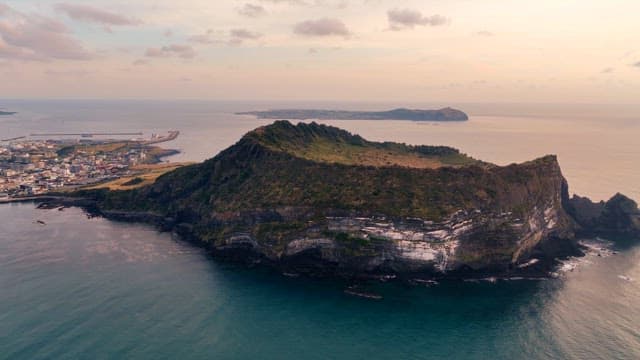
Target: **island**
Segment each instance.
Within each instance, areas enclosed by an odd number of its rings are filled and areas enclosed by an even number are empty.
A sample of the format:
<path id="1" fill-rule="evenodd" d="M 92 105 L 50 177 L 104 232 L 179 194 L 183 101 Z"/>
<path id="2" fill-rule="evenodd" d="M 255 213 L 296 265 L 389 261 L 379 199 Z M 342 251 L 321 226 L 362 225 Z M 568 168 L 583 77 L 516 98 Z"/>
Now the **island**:
<path id="1" fill-rule="evenodd" d="M 585 198 L 570 196 L 556 156 L 548 155 L 525 163 L 500 166 L 475 159 L 453 148 L 442 146 L 415 146 L 389 142 L 373 142 L 335 127 L 311 123 L 292 124 L 285 120 L 250 131 L 235 144 L 205 162 L 181 167 L 164 174 L 149 185 L 134 179 L 129 189 L 86 189 L 66 196 L 61 204 L 83 206 L 92 214 L 116 220 L 151 223 L 204 247 L 217 259 L 269 266 L 289 275 L 334 276 L 356 279 L 409 279 L 427 284 L 443 278 L 506 277 L 549 277 L 560 258 L 581 255 L 583 248 L 578 240 L 585 236 L 603 236 L 616 241 L 640 236 L 640 211 L 634 201 L 619 194 L 607 202 L 595 203 Z"/>
<path id="2" fill-rule="evenodd" d="M 16 112 L 12 112 L 4 111 L 0 110 L 0 116 L 5 116 L 12 115 L 16 114 Z"/>
<path id="3" fill-rule="evenodd" d="M 243 112 L 237 113 L 237 115 L 251 115 L 263 119 L 314 120 L 400 120 L 423 121 L 468 121 L 468 115 L 459 110 L 447 107 L 437 110 L 415 110 L 402 108 L 386 111 L 372 112 L 374 111 L 357 111 L 289 109 Z"/>

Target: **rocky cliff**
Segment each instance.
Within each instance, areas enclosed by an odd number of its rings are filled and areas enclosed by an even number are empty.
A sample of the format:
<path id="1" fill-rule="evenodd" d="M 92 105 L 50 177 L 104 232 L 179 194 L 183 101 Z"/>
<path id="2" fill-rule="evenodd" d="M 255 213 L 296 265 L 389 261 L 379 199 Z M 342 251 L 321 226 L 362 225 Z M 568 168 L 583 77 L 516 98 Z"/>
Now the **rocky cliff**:
<path id="1" fill-rule="evenodd" d="M 161 177 L 152 185 L 135 190 L 114 192 L 98 191 L 79 194 L 96 200 L 96 212 L 114 218 L 154 222 L 203 244 L 219 257 L 269 264 L 290 272 L 350 276 L 423 274 L 430 276 L 454 276 L 460 274 L 541 274 L 548 270 L 556 258 L 579 253 L 574 231 L 582 228 L 565 209 L 576 210 L 570 204 L 567 185 L 555 156 L 547 156 L 530 162 L 500 167 L 473 159 L 452 148 L 371 142 L 342 130 L 314 123 L 293 125 L 284 120 L 248 133 L 237 143 L 204 163 L 182 168 Z"/>
<path id="2" fill-rule="evenodd" d="M 624 239 L 640 239 L 640 211 L 636 202 L 629 198 L 619 193 L 606 202 L 602 201 L 596 203 L 585 197 L 576 196 L 572 197 L 568 204 L 567 209 L 578 225 L 578 234 L 582 236 L 602 236 L 613 240 Z"/>

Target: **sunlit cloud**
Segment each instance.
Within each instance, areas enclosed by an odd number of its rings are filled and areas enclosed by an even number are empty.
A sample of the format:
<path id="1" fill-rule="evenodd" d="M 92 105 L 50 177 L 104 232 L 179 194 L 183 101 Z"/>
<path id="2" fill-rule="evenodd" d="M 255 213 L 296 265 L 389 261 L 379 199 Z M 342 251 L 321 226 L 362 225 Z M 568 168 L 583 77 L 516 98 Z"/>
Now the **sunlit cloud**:
<path id="1" fill-rule="evenodd" d="M 189 59 L 196 57 L 196 53 L 192 46 L 186 45 L 177 44 L 173 44 L 157 48 L 148 48 L 145 53 L 145 56 L 150 57 L 159 58 L 180 57 L 178 58 Z"/>
<path id="2" fill-rule="evenodd" d="M 100 9 L 92 6 L 68 3 L 60 3 L 55 5 L 56 10 L 64 13 L 73 20 L 99 24 L 106 27 L 115 26 L 133 26 L 141 24 L 140 20 L 132 18 L 112 12 Z"/>
<path id="3" fill-rule="evenodd" d="M 387 13 L 389 24 L 389 28 L 396 31 L 406 29 L 412 29 L 417 26 L 439 26 L 447 24 L 449 21 L 446 17 L 439 15 L 424 16 L 420 11 L 409 9 L 391 9 Z"/>
<path id="4" fill-rule="evenodd" d="M 640 27 L 634 14 L 640 13 L 640 1 L 589 1 L 589 6 L 579 6 L 573 2 L 561 5 L 555 0 L 523 2 L 451 0 L 439 1 L 403 0 L 254 0 L 213 1 L 206 0 L 0 0 L 0 68 L 4 82 L 15 86 L 0 86 L 0 96 L 100 96 L 107 94 L 147 97 L 174 96 L 170 90 L 183 75 L 194 80 L 179 96 L 201 98 L 215 96 L 235 98 L 340 98 L 356 100 L 389 99 L 481 101 L 499 99 L 506 101 L 605 101 L 632 102 L 637 100 L 631 94 L 640 92 L 640 52 L 633 47 L 640 42 Z M 87 85 L 81 93 L 58 84 L 79 68 L 92 74 L 83 78 Z M 453 87 L 449 84 L 472 84 L 480 75 L 491 84 Z M 524 87 L 515 81 L 520 79 L 536 86 Z M 600 79 L 597 88 L 589 78 Z M 115 30 L 106 36 L 102 29 Z M 207 77 L 217 81 L 202 82 Z"/>
<path id="5" fill-rule="evenodd" d="M 217 31 L 210 29 L 203 34 L 193 35 L 188 38 L 189 42 L 205 45 L 218 44 L 235 45 L 239 45 L 248 40 L 257 40 L 263 37 L 262 33 L 253 32 L 243 28 L 236 28 L 227 32 L 223 31 Z"/>
<path id="6" fill-rule="evenodd" d="M 53 18 L 34 14 L 27 14 L 19 12 L 5 5 L 0 4 L 0 13 L 5 17 L 0 20 L 0 58 L 12 60 L 35 61 L 48 61 L 56 59 L 79 60 L 86 60 L 94 57 L 71 33 L 68 27 L 63 23 Z"/>
<path id="7" fill-rule="evenodd" d="M 345 24 L 341 20 L 328 18 L 323 18 L 315 20 L 309 20 L 297 23 L 293 28 L 293 32 L 298 35 L 309 36 L 341 36 L 346 37 L 350 35 L 351 33 Z"/>
<path id="8" fill-rule="evenodd" d="M 237 11 L 239 14 L 247 17 L 256 18 L 265 15 L 267 12 L 265 8 L 263 6 L 249 3 L 245 3 L 242 7 L 238 8 Z"/>

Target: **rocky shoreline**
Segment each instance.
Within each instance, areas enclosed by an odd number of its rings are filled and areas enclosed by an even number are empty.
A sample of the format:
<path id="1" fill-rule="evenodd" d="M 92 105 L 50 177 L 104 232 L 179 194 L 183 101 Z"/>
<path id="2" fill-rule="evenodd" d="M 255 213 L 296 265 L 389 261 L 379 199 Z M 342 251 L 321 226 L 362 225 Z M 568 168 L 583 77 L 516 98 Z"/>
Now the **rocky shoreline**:
<path id="1" fill-rule="evenodd" d="M 287 277 L 326 278 L 337 278 L 352 284 L 345 289 L 345 294 L 366 299 L 377 300 L 382 299 L 378 294 L 367 290 L 367 283 L 377 283 L 396 282 L 410 286 L 427 287 L 436 286 L 443 281 L 483 282 L 492 283 L 503 281 L 543 281 L 559 277 L 564 272 L 574 271 L 576 259 L 581 258 L 588 254 L 603 256 L 611 256 L 617 252 L 607 249 L 614 242 L 600 239 L 594 234 L 588 234 L 596 239 L 599 245 L 576 243 L 576 247 L 556 256 L 539 259 L 535 258 L 511 268 L 496 270 L 483 270 L 479 271 L 468 268 L 464 268 L 446 272 L 436 271 L 416 271 L 398 272 L 390 270 L 369 272 L 365 271 L 346 271 L 328 267 L 326 263 L 311 267 L 299 267 L 303 259 L 298 258 L 296 262 L 285 262 L 275 261 L 257 252 L 250 246 L 232 246 L 215 247 L 197 236 L 190 224 L 176 222 L 176 219 L 149 212 L 101 211 L 93 199 L 61 196 L 40 196 L 27 199 L 18 199 L 12 202 L 33 202 L 40 209 L 61 209 L 69 207 L 77 207 L 83 209 L 89 217 L 99 217 L 118 222 L 135 223 L 151 225 L 161 232 L 172 232 L 182 240 L 194 246 L 202 248 L 210 254 L 215 261 L 227 262 L 247 267 L 261 267 L 273 270 Z M 352 222 L 364 225 L 363 221 L 377 221 L 381 219 L 343 218 L 339 222 Z M 365 226 L 362 231 L 375 231 L 371 227 Z M 459 225 L 451 224 L 451 228 L 459 228 Z M 317 260 L 313 255 L 308 260 Z M 390 230 L 385 223 L 384 229 Z"/>
<path id="2" fill-rule="evenodd" d="M 228 242 L 221 246 L 216 246 L 200 238 L 193 230 L 193 225 L 179 222 L 174 218 L 155 213 L 147 212 L 112 211 L 101 210 L 94 199 L 57 196 L 44 196 L 19 200 L 23 202 L 35 202 L 40 209 L 52 209 L 70 207 L 78 207 L 83 209 L 89 217 L 100 217 L 117 222 L 138 223 L 150 225 L 162 232 L 172 232 L 191 245 L 203 248 L 218 261 L 230 262 L 251 267 L 257 266 L 266 267 L 290 277 L 339 278 L 359 283 L 368 281 L 381 282 L 395 281 L 417 286 L 434 286 L 440 281 L 450 280 L 495 282 L 501 280 L 539 280 L 552 278 L 554 273 L 562 265 L 561 261 L 573 257 L 584 256 L 585 247 L 578 245 L 574 248 L 569 248 L 557 253 L 554 257 L 543 256 L 518 265 L 491 269 L 474 269 L 467 267 L 447 270 L 447 252 L 451 253 L 442 239 L 465 230 L 465 222 L 458 213 L 457 222 L 446 222 L 444 231 L 442 224 L 427 224 L 426 229 L 432 229 L 431 233 L 419 234 L 406 223 L 397 228 L 390 222 L 381 224 L 382 218 L 344 217 L 330 218 L 334 231 L 346 227 L 357 228 L 366 233 L 396 238 L 398 246 L 392 251 L 397 251 L 400 257 L 394 260 L 407 260 L 406 268 L 390 267 L 360 268 L 356 267 L 339 267 L 336 263 L 318 256 L 318 252 L 337 245 L 326 239 L 306 239 L 291 242 L 284 257 L 278 258 L 271 258 L 255 247 L 255 241 L 245 234 L 236 234 L 230 237 Z M 413 243 L 409 240 L 403 240 L 407 235 L 414 239 L 418 236 L 430 237 L 440 243 L 432 249 Z M 438 257 L 438 263 L 432 268 L 421 266 L 420 260 L 431 261 Z M 418 224 L 419 219 L 409 219 L 408 223 Z"/>

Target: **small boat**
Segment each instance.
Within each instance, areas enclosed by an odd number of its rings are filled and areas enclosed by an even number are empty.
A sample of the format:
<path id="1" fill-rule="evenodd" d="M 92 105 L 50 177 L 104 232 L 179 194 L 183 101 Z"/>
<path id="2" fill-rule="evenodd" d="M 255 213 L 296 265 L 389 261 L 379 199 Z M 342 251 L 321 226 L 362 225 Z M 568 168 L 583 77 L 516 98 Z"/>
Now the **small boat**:
<path id="1" fill-rule="evenodd" d="M 397 276 L 395 275 L 383 275 L 376 278 L 381 282 L 387 282 L 396 279 Z"/>
<path id="2" fill-rule="evenodd" d="M 384 298 L 381 295 L 364 291 L 358 290 L 355 287 L 351 287 L 344 290 L 344 293 L 348 295 L 353 296 L 369 299 L 376 300 L 380 300 Z"/>
<path id="3" fill-rule="evenodd" d="M 412 279 L 413 284 L 414 283 L 423 285 L 428 286 L 434 286 L 439 284 L 439 282 L 434 280 L 418 279 Z"/>

